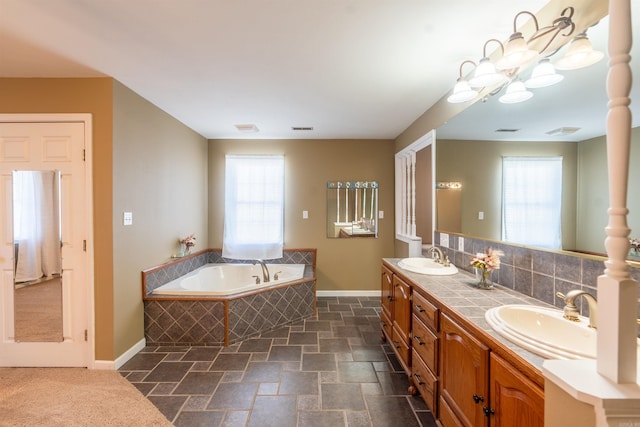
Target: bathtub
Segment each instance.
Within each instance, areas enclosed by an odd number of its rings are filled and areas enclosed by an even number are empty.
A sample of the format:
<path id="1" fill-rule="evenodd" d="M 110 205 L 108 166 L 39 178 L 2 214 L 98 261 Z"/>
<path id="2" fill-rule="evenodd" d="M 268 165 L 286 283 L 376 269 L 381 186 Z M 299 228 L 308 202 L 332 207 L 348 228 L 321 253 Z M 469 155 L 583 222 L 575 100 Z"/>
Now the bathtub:
<path id="1" fill-rule="evenodd" d="M 263 283 L 263 273 L 261 265 L 221 263 L 219 264 L 207 264 L 185 275 L 154 289 L 152 293 L 156 295 L 196 296 L 226 296 L 244 292 L 254 291 L 290 282 L 301 280 L 304 276 L 305 264 L 267 264 L 271 280 Z M 256 284 L 256 276 L 260 279 L 260 284 Z"/>

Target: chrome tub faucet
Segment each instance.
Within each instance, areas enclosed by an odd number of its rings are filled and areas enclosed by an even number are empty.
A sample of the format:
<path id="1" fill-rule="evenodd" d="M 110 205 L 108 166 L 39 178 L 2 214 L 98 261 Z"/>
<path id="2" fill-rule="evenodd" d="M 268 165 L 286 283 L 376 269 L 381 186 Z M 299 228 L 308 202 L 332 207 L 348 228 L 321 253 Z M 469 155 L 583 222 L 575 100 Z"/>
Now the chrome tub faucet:
<path id="1" fill-rule="evenodd" d="M 252 260 L 252 264 L 254 265 L 258 262 L 261 266 L 263 274 L 263 283 L 270 282 L 270 277 L 268 269 L 265 262 L 264 261 L 260 259 L 255 259 L 257 260 Z"/>

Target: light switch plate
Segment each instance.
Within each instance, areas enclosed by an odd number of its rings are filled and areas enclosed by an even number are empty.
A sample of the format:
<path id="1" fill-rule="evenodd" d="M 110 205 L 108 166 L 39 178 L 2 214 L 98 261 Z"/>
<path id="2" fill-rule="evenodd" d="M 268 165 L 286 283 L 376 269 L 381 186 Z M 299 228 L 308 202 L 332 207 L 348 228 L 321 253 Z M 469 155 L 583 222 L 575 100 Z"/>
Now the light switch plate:
<path id="1" fill-rule="evenodd" d="M 302 218 L 304 219 L 308 219 L 309 217 L 309 212 L 307 210 L 303 210 L 302 214 Z"/>
<path id="2" fill-rule="evenodd" d="M 384 211 L 380 210 L 378 216 L 379 219 L 383 219 L 384 217 Z"/>
<path id="3" fill-rule="evenodd" d="M 464 237 L 459 236 L 458 239 L 458 251 L 463 252 L 464 252 Z"/>

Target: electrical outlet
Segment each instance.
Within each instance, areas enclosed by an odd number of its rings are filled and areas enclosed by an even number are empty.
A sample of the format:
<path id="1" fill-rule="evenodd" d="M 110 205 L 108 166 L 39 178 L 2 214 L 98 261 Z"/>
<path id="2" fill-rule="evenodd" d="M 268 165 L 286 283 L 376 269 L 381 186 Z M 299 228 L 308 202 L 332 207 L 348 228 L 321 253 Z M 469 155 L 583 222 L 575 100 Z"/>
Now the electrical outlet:
<path id="1" fill-rule="evenodd" d="M 308 219 L 309 217 L 309 212 L 307 210 L 303 210 L 302 214 L 302 218 L 304 219 Z"/>
<path id="2" fill-rule="evenodd" d="M 123 225 L 128 226 L 128 225 L 132 225 L 133 221 L 133 216 L 132 212 L 123 212 Z"/>
<path id="3" fill-rule="evenodd" d="M 383 219 L 384 217 L 384 211 L 380 210 L 378 216 L 379 219 Z"/>
<path id="4" fill-rule="evenodd" d="M 478 220 L 484 220 L 484 213 L 483 211 L 479 211 L 478 214 Z"/>
<path id="5" fill-rule="evenodd" d="M 458 239 L 458 251 L 463 252 L 464 252 L 464 237 L 459 236 Z"/>

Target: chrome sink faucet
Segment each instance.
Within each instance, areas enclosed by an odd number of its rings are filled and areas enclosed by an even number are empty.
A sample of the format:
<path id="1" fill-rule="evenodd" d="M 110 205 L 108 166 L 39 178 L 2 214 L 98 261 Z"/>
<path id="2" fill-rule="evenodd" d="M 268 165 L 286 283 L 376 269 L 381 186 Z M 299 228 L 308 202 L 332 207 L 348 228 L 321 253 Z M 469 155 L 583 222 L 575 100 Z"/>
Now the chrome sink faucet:
<path id="1" fill-rule="evenodd" d="M 263 274 L 263 283 L 270 282 L 270 277 L 268 269 L 264 261 L 260 259 L 255 259 L 257 260 L 252 260 L 252 264 L 254 265 L 258 262 L 261 266 Z"/>
<path id="2" fill-rule="evenodd" d="M 595 329 L 597 328 L 597 301 L 595 297 L 587 292 L 582 290 L 572 290 L 565 295 L 560 292 L 556 292 L 556 296 L 564 299 L 565 305 L 563 310 L 565 319 L 572 321 L 579 321 L 579 312 L 577 307 L 574 302 L 577 297 L 583 296 L 587 301 L 589 309 L 589 327 Z"/>
<path id="3" fill-rule="evenodd" d="M 450 262 L 448 256 L 444 255 L 443 251 L 438 247 L 437 246 L 433 246 L 429 248 L 428 252 L 432 257 L 436 263 L 439 263 L 446 267 L 450 266 Z"/>

